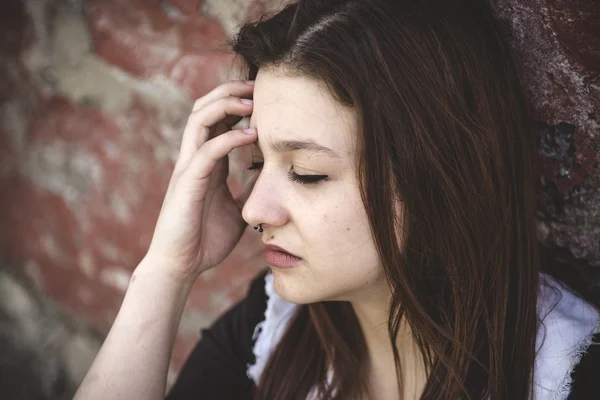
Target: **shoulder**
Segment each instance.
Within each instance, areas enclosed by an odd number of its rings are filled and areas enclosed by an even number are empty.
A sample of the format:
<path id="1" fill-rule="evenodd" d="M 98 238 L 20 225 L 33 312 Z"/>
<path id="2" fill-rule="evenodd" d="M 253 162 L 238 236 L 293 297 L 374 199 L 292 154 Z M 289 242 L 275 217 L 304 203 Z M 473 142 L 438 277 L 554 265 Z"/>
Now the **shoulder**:
<path id="1" fill-rule="evenodd" d="M 247 364 L 253 362 L 254 358 L 252 349 L 254 341 L 254 332 L 258 324 L 265 319 L 265 312 L 267 304 L 267 295 L 265 291 L 265 277 L 267 274 L 267 269 L 259 273 L 250 281 L 246 296 L 241 300 L 235 304 L 219 318 L 213 324 L 209 329 L 202 330 L 202 335 L 217 335 L 222 339 L 226 340 L 226 345 Z"/>

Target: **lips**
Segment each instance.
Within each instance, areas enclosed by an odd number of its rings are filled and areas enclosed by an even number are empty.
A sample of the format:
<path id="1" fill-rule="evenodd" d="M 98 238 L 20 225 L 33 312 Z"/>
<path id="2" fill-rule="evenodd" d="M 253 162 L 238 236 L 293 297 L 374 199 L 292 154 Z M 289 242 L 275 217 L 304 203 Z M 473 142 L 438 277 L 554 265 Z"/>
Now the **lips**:
<path id="1" fill-rule="evenodd" d="M 290 252 L 286 249 L 275 245 L 266 245 L 267 250 L 264 258 L 266 263 L 271 266 L 280 269 L 291 269 L 301 264 L 303 260 L 299 257 Z"/>
<path id="2" fill-rule="evenodd" d="M 269 244 L 268 243 L 265 247 L 269 250 L 285 253 L 297 258 L 302 258 L 284 248 L 275 245 Z"/>

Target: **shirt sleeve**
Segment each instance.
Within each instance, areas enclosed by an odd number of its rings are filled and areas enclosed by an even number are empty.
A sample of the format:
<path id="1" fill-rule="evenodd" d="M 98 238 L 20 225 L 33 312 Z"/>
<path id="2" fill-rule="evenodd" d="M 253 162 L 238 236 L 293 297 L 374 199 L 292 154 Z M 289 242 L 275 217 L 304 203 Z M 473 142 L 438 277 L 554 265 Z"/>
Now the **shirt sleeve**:
<path id="1" fill-rule="evenodd" d="M 255 277 L 251 283 L 246 297 L 237 303 L 216 320 L 210 328 L 201 330 L 200 339 L 188 357 L 175 382 L 166 397 L 167 400 L 199 400 L 252 399 L 254 388 L 254 383 L 247 375 L 247 365 L 255 362 L 253 351 L 253 336 L 256 325 L 263 320 L 267 300 L 264 277 L 267 271 L 263 271 Z"/>
<path id="2" fill-rule="evenodd" d="M 567 400 L 585 400 L 598 398 L 598 382 L 600 379 L 600 333 L 594 335 L 593 341 L 579 362 L 575 367 L 571 375 L 572 379 L 571 391 Z"/>

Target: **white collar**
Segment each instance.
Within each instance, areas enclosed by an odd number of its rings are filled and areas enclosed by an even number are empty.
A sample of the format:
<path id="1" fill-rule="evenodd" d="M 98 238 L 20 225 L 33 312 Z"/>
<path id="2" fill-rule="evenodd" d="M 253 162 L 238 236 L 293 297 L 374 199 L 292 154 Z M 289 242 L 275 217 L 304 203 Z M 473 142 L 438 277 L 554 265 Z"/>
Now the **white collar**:
<path id="1" fill-rule="evenodd" d="M 535 360 L 534 371 L 535 382 L 534 395 L 534 400 L 562 400 L 567 398 L 571 390 L 571 373 L 580 360 L 592 341 L 592 336 L 600 331 L 600 317 L 598 311 L 588 303 L 573 294 L 559 282 L 549 275 L 542 273 L 542 282 L 540 295 L 538 299 L 538 315 L 544 322 L 537 331 L 536 344 L 537 355 Z"/>
<path id="2" fill-rule="evenodd" d="M 536 347 L 537 353 L 534 366 L 534 378 L 535 384 L 533 400 L 565 400 L 571 391 L 571 373 L 592 341 L 592 336 L 600 331 L 600 315 L 592 306 L 574 295 L 561 284 L 549 275 L 542 273 L 540 296 L 538 300 L 538 316 L 544 321 L 536 336 Z M 271 352 L 279 341 L 296 309 L 300 306 L 284 300 L 274 291 L 272 274 L 268 273 L 265 278 L 265 290 L 268 297 L 264 320 L 257 325 L 253 337 L 256 341 L 253 350 L 256 360 L 255 364 L 248 365 L 247 374 L 256 383 L 262 373 Z"/>

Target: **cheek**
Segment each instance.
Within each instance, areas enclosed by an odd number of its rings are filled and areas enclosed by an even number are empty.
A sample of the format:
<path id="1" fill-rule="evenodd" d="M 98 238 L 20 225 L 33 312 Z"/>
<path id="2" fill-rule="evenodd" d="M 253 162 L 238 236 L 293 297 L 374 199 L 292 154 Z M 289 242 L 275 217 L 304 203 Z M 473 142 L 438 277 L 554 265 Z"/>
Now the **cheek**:
<path id="1" fill-rule="evenodd" d="M 313 230 L 318 233 L 311 235 L 311 253 L 317 257 L 322 267 L 346 265 L 345 269 L 350 268 L 355 265 L 368 269 L 372 268 L 376 264 L 378 258 L 372 238 L 365 210 L 360 200 L 351 201 L 352 197 L 348 196 L 340 196 L 336 205 L 330 207 L 317 218 Z"/>
<path id="2" fill-rule="evenodd" d="M 314 244 L 314 251 L 310 251 L 308 276 L 314 281 L 316 285 L 310 285 L 310 295 L 320 300 L 328 300 L 349 301 L 369 291 L 383 279 L 383 270 L 366 220 L 358 214 L 349 219 L 340 219 L 333 223 L 333 215 L 328 215 L 323 220 L 324 227 L 327 221 L 327 226 L 319 236 L 320 240 Z"/>
<path id="3" fill-rule="evenodd" d="M 340 195 L 332 193 L 327 199 L 328 203 L 316 201 L 311 203 L 311 212 L 296 220 L 301 235 L 306 257 L 306 267 L 284 273 L 275 272 L 275 287 L 278 294 L 289 301 L 302 304 L 328 300 L 337 301 L 349 301 L 365 291 L 369 291 L 383 279 L 383 271 L 372 239 L 366 214 L 358 196 L 354 197 L 339 190 Z"/>

